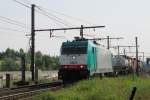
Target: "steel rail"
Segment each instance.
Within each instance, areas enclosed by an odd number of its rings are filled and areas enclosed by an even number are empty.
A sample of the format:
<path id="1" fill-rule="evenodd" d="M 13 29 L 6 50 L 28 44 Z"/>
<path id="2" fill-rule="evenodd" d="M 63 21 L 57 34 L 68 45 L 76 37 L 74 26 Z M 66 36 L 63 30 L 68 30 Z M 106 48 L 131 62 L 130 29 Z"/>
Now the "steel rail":
<path id="1" fill-rule="evenodd" d="M 19 93 L 10 95 L 0 97 L 0 100 L 17 100 L 21 99 L 31 98 L 36 95 L 41 94 L 39 93 L 46 92 L 52 90 L 57 90 L 61 88 L 63 86 L 59 85 L 61 86 L 57 86 L 43 89 L 33 90 L 32 91 Z M 28 100 L 29 100 L 30 99 L 28 99 Z"/>

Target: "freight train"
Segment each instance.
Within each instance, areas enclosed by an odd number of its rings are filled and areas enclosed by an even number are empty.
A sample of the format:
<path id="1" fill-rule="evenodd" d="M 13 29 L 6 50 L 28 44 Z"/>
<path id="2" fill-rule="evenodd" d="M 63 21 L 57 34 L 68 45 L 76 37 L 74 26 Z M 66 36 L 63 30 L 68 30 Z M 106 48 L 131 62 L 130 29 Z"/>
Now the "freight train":
<path id="1" fill-rule="evenodd" d="M 130 73 L 135 73 L 137 69 L 137 63 L 138 65 L 138 67 L 139 73 L 144 67 L 145 66 L 146 66 L 144 62 L 139 60 L 138 60 L 138 64 L 137 62 L 136 58 L 132 58 L 128 56 L 124 55 L 115 55 L 114 57 L 113 55 L 112 62 L 112 66 L 114 70 L 114 73 L 115 75 L 122 74 L 120 75 L 124 74 L 122 75 Z"/>
<path id="2" fill-rule="evenodd" d="M 58 73 L 58 78 L 64 81 L 71 80 L 76 80 L 85 78 L 89 78 L 89 76 L 96 75 L 114 75 L 130 72 L 128 71 L 132 70 L 132 65 L 133 61 L 129 57 L 117 55 L 115 56 L 112 55 L 111 51 L 105 48 L 98 44 L 94 41 L 89 40 L 85 39 L 79 39 L 79 38 L 72 41 L 63 42 L 61 47 L 60 54 L 60 60 L 59 58 L 60 63 L 60 67 Z"/>
<path id="3" fill-rule="evenodd" d="M 112 64 L 114 71 L 115 75 L 120 74 L 126 74 L 131 70 L 133 70 L 131 68 L 132 64 L 131 66 L 132 63 L 129 57 L 127 57 L 124 55 L 116 55 L 114 56 L 113 56 L 112 60 Z"/>
<path id="4" fill-rule="evenodd" d="M 112 53 L 108 50 L 102 47 L 95 42 L 89 40 L 83 39 L 75 39 L 77 40 L 69 41 L 62 43 L 60 57 L 60 68 L 58 74 L 58 78 L 64 80 L 70 80 L 74 79 L 74 80 L 82 78 L 87 78 L 92 75 L 97 74 L 111 73 L 113 72 L 112 63 Z"/>

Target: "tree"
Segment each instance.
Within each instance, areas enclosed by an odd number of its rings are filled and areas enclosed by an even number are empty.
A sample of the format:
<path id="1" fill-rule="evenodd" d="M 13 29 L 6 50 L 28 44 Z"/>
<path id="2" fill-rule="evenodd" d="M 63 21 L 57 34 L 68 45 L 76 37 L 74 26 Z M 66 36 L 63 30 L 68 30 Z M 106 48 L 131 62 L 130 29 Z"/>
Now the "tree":
<path id="1" fill-rule="evenodd" d="M 5 58 L 1 64 L 1 71 L 15 71 L 19 70 L 19 64 L 16 63 L 13 59 L 9 58 Z"/>
<path id="2" fill-rule="evenodd" d="M 13 49 L 7 48 L 5 52 L 5 57 L 9 58 L 9 57 L 13 59 L 16 59 L 15 52 Z"/>
<path id="3" fill-rule="evenodd" d="M 56 70 L 56 68 L 57 70 L 60 64 L 59 63 L 59 57 L 55 56 L 57 57 L 51 57 L 51 65 L 52 69 Z"/>
<path id="4" fill-rule="evenodd" d="M 50 70 L 54 70 L 58 69 L 59 65 L 59 57 L 49 57 L 51 56 L 44 55 L 42 60 L 44 69 Z"/>
<path id="5" fill-rule="evenodd" d="M 50 69 L 50 65 L 51 61 L 50 57 L 46 55 L 45 54 L 42 58 L 43 65 L 43 69 L 46 70 L 46 69 Z"/>
<path id="6" fill-rule="evenodd" d="M 25 58 L 26 65 L 26 69 L 30 70 L 28 69 L 30 69 L 31 59 L 31 53 L 30 51 L 26 52 L 24 52 L 24 50 L 22 48 L 18 51 L 12 50 L 14 49 L 7 48 L 5 52 L 0 52 L 0 57 L 1 63 L 0 67 L 3 67 L 1 68 L 0 69 L 1 70 L 19 70 L 19 66 L 21 61 L 21 57 L 24 56 Z M 59 63 L 59 57 L 55 56 L 57 57 L 52 57 L 48 55 L 44 55 L 39 51 L 35 53 L 35 66 L 42 70 L 51 70 L 56 69 L 54 70 L 58 69 Z"/>
<path id="7" fill-rule="evenodd" d="M 42 53 L 39 51 L 35 53 L 35 66 L 41 69 L 42 69 L 43 65 L 42 60 Z"/>
<path id="8" fill-rule="evenodd" d="M 24 56 L 25 54 L 23 49 L 21 48 L 19 52 L 20 57 Z"/>
<path id="9" fill-rule="evenodd" d="M 1 52 L 0 55 L 0 61 L 3 57 L 3 54 Z"/>

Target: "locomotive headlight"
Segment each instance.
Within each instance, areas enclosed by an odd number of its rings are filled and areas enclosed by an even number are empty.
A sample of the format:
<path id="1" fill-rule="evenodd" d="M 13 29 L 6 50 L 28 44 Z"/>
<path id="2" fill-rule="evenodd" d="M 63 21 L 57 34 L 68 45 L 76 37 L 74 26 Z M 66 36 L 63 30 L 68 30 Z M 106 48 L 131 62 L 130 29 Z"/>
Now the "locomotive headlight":
<path id="1" fill-rule="evenodd" d="M 64 66 L 64 68 L 67 68 L 67 66 Z"/>
<path id="2" fill-rule="evenodd" d="M 85 66 L 81 65 L 80 68 L 83 68 Z"/>
<path id="3" fill-rule="evenodd" d="M 76 59 L 75 55 L 74 57 L 73 55 L 72 59 Z"/>

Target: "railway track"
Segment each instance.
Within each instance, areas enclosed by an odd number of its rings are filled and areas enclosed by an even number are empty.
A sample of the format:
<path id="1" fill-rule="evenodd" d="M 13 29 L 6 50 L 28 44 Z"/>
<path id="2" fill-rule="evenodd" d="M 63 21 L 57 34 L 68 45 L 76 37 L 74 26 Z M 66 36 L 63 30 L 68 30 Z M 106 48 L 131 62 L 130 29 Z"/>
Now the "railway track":
<path id="1" fill-rule="evenodd" d="M 15 88 L 5 89 L 2 91 L 1 89 L 0 94 L 0 100 L 27 100 L 28 97 L 28 100 L 32 100 L 32 97 L 41 93 L 44 92 L 51 90 L 57 90 L 61 88 L 62 86 L 62 82 L 58 81 L 59 82 L 54 82 L 50 83 L 40 84 L 28 86 L 21 87 Z"/>
<path id="2" fill-rule="evenodd" d="M 33 96 L 38 95 L 41 93 L 52 90 L 56 90 L 61 88 L 61 86 L 57 86 L 49 88 L 34 90 L 26 92 L 18 93 L 4 96 L 0 97 L 0 100 L 32 100 L 33 98 Z"/>

